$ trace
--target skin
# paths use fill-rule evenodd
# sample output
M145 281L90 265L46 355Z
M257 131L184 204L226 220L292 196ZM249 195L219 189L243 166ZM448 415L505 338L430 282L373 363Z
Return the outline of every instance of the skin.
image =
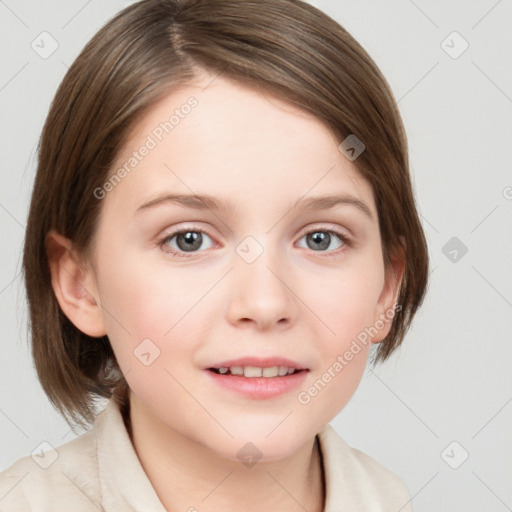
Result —
M103 200L102 213L88 259L76 253L70 241L53 232L48 236L54 289L63 311L80 330L95 337L107 334L129 385L134 448L163 505L170 510L301 510L319 511L323 509L322 466L314 436L340 412L357 388L368 360L369 342L308 404L301 404L296 396L319 379L365 328L373 325L395 302L403 264L396 260L386 273L372 188L337 148L340 142L321 121L289 104L222 78L201 74L194 83L175 91L146 113L133 130L113 169L117 169L142 145L155 128L193 95L199 103ZM211 383L203 369L210 364L244 356L282 356L301 363L309 371L301 388L267 400L249 400ZM197 210L166 202L137 211L140 206L165 193L208 194L230 203L230 210ZM366 204L369 214L349 202L311 213L293 205L299 198L332 194L350 196ZM200 249L183 258L169 253L169 249L179 251L178 238L163 240L177 230L200 230L206 232ZM264 252L253 262L248 264L235 250L248 235L256 239ZM333 236L327 249L320 249L304 235L309 231L324 233L335 229L350 240L350 245ZM143 339L150 339L161 353L148 367L133 355ZM236 453L249 441L262 453L262 459L250 468L241 463ZM375 343L387 336L389 321L370 342Z

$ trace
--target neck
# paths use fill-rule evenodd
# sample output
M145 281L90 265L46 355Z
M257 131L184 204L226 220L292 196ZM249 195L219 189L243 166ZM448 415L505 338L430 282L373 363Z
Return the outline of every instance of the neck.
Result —
M229 512L242 509L248 512L272 510L321 512L324 507L324 479L320 449L317 437L300 447L298 451L286 459L268 462L260 461L250 467L222 457L210 449L182 435L158 420L132 394L130 404L123 414L127 428L141 464L164 507L168 510L196 511L201 510Z

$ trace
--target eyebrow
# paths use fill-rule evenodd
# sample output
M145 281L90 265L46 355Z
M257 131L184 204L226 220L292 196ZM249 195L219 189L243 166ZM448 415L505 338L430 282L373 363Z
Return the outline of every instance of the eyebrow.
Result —
M164 194L146 202L137 208L136 214L154 207L169 204L177 204L191 209L230 212L236 211L232 204L214 197L207 194L199 195L175 194ZM297 208L306 211L314 211L327 210L339 205L349 205L355 207L371 219L373 219L372 213L369 207L362 201L354 196L345 194L346 195L338 195L316 196L305 198L299 198L291 208L292 209Z

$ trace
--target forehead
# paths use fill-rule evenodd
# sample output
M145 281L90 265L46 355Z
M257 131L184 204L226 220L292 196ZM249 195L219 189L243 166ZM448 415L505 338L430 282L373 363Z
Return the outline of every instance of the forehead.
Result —
M371 187L338 149L339 142L332 131L318 118L278 98L219 76L202 74L191 83L171 93L150 109L133 128L128 141L120 152L113 168L113 173L124 167L127 175L109 196L109 201L128 200L137 201L163 191L193 194L207 193L232 204L236 210L242 208L248 199L258 202L264 209L277 202L295 203L301 196L338 193L345 193L370 203L370 208L374 210Z

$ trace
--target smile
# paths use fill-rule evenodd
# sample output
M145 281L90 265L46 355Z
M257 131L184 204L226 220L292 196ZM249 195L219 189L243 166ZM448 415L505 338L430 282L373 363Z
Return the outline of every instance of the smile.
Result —
M268 399L289 393L303 384L309 371L309 369L296 362L286 358L276 357L267 358L246 357L232 360L220 362L204 368L204 373L210 382L230 393L257 400Z
M210 371L222 375L231 375L242 376L250 378L259 378L257 377L270 378L281 377L293 374L301 370L292 367L280 366L265 367L247 366L230 366L232 367L209 368Z

